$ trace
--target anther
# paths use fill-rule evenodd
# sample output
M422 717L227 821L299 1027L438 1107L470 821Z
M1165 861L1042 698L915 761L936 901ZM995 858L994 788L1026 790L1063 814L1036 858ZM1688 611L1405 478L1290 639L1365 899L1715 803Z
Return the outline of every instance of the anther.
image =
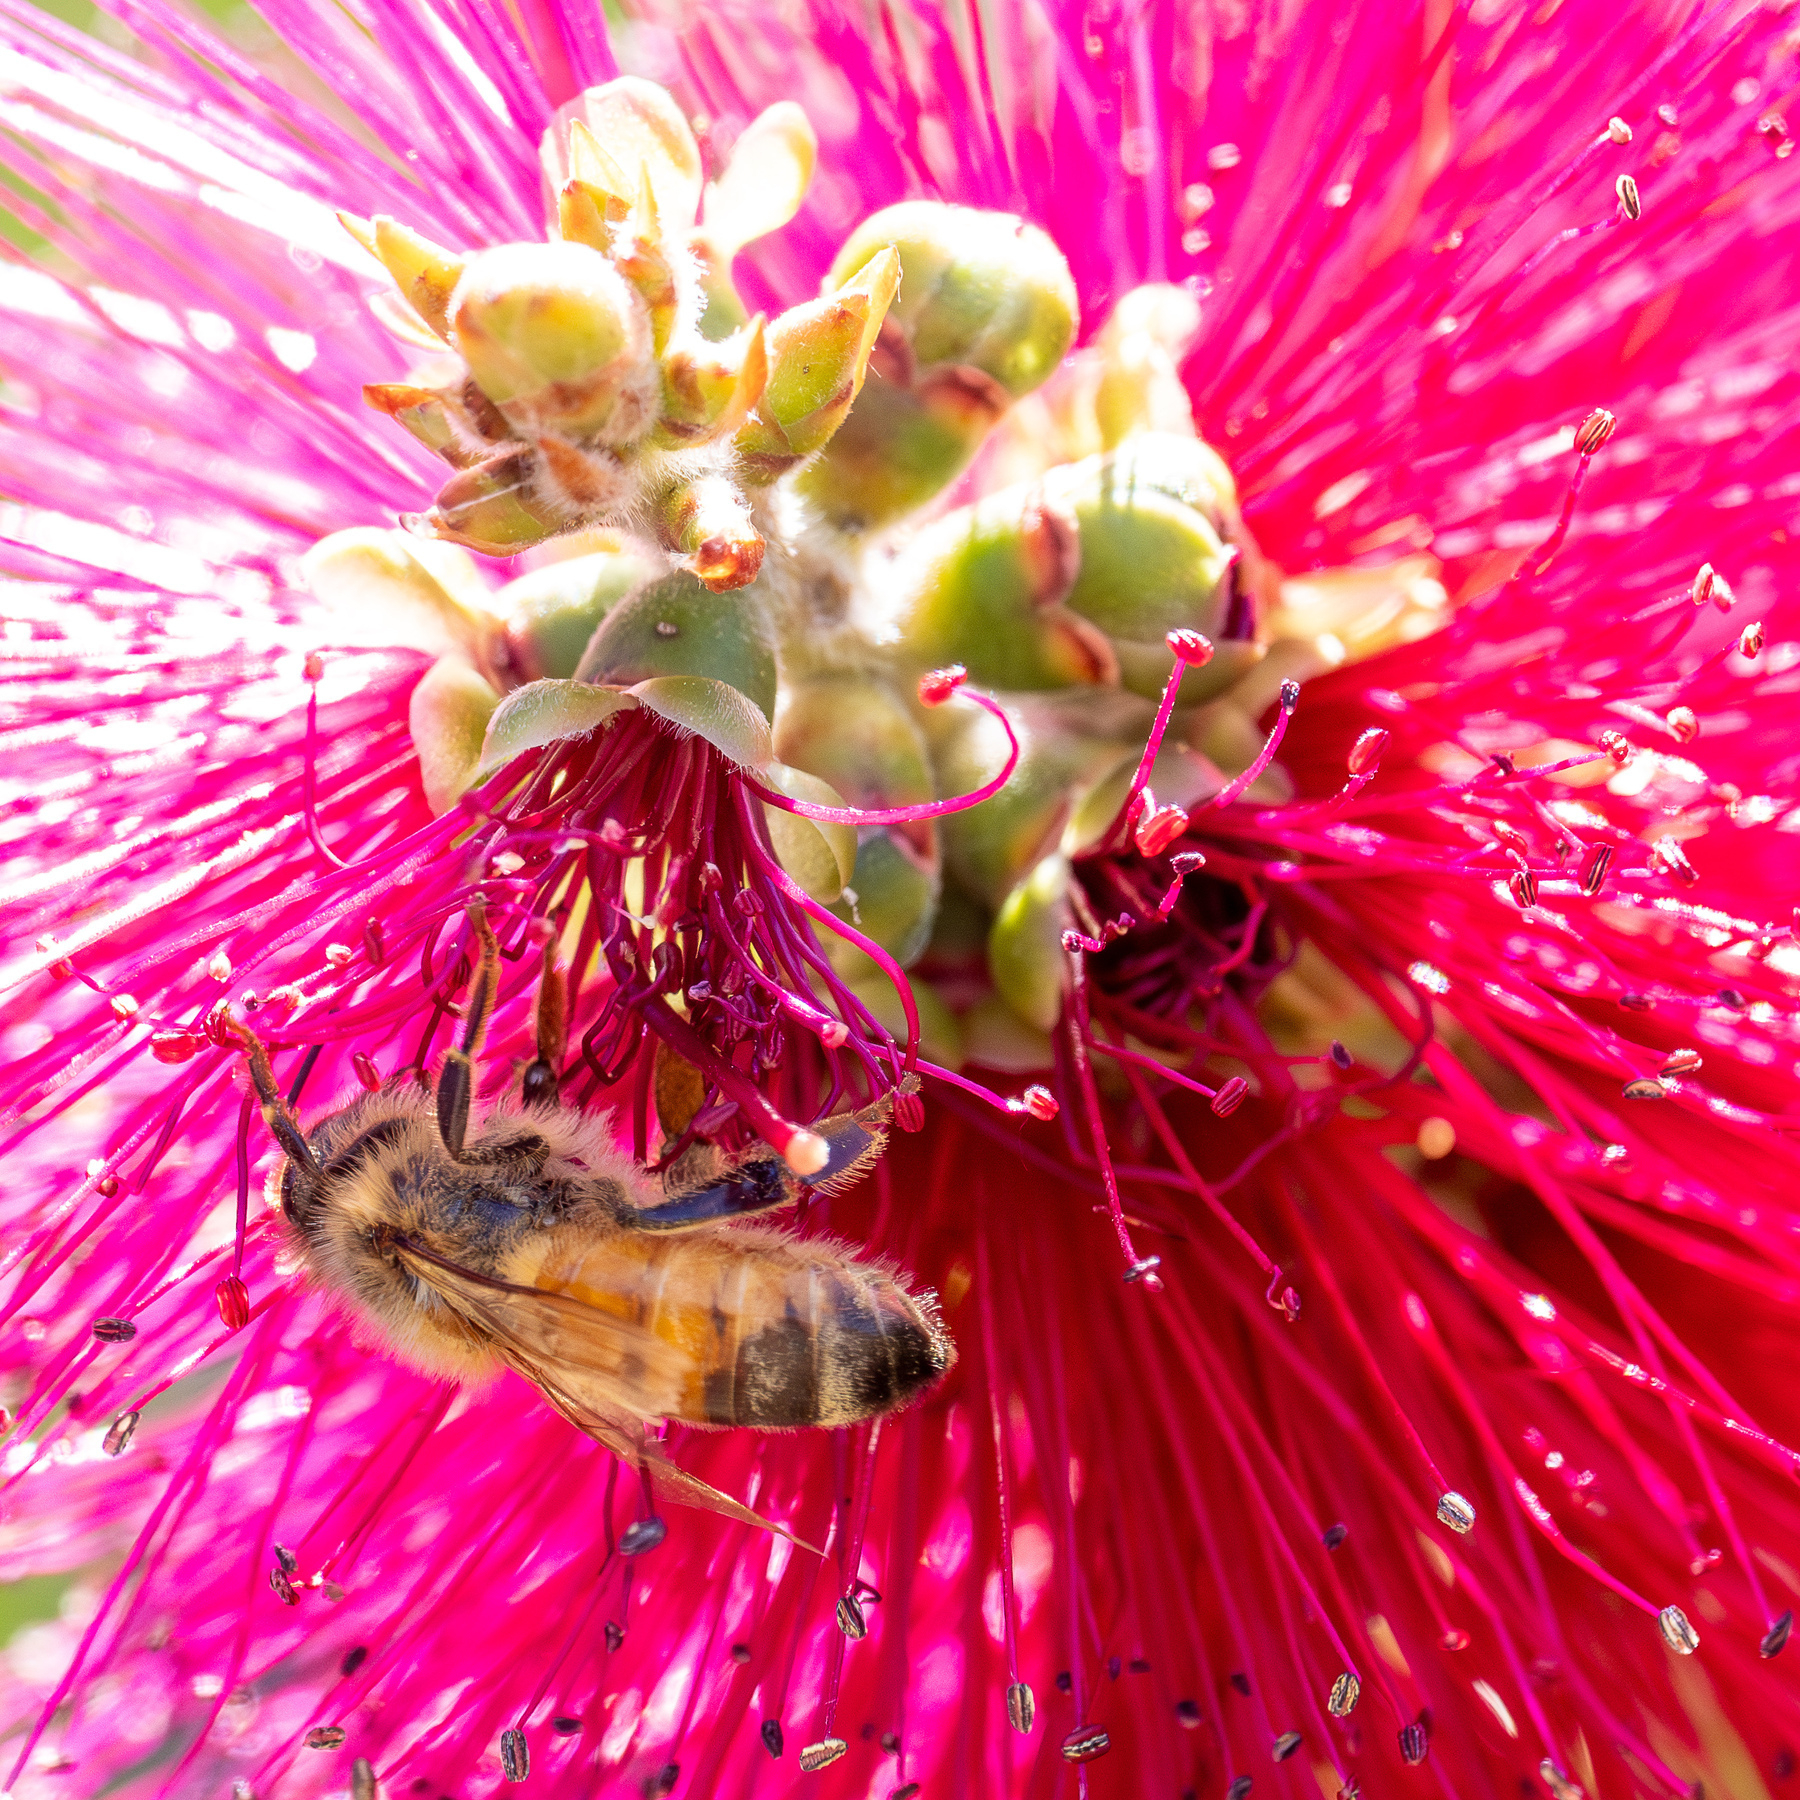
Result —
M1183 878L1205 866L1205 856L1197 851L1181 852L1170 858L1170 867L1178 878Z
M1169 649L1181 662L1191 667L1202 667L1212 660L1215 652L1212 642L1200 632L1188 629L1175 629L1166 634L1165 641Z
M104 1343L128 1343L138 1335L138 1326L127 1320L115 1317L104 1317L94 1321L92 1328L93 1337Z
M1633 139L1632 129L1623 119L1615 115L1608 120L1607 135L1614 144L1622 146L1631 143Z
M1398 1734L1399 1749L1404 1762L1410 1766L1421 1764L1426 1758L1428 1751L1428 1741L1423 1726L1415 1722L1404 1727Z
M1445 1631L1440 1638L1440 1646L1448 1652L1456 1652L1468 1648L1472 1640L1469 1633L1462 1629L1453 1627Z
M1594 896L1604 887L1607 875L1615 856L1614 846L1603 842L1595 842L1587 848L1580 863L1578 877L1581 890L1585 895Z
M1197 1702L1190 1698L1184 1698L1176 1703L1174 1711L1177 1722L1186 1730L1195 1730L1201 1727L1204 1721L1202 1712Z
M901 1747L901 1741L897 1733L890 1730L882 1733L880 1739L880 1744L884 1753L891 1755L898 1755Z
M828 1737L803 1747L799 1759L799 1765L802 1772L816 1772L834 1763L848 1752L847 1740L834 1736Z
M551 1720L552 1729L558 1736L567 1737L577 1734L582 1728L582 1720L578 1717L559 1715Z
M916 1133L924 1128L925 1120L925 1110L922 1096L915 1092L905 1092L897 1095L893 1102L891 1115L896 1128L907 1133Z
M1344 1522L1335 1522L1322 1533L1322 1544L1327 1551L1336 1551L1349 1536L1349 1528Z
M1698 1073L1704 1064L1700 1053L1690 1048L1679 1048L1670 1052L1657 1073L1664 1078L1679 1077Z
M920 1782L912 1781L890 1790L888 1800L915 1800L921 1789Z
M141 1415L136 1409L120 1414L110 1426L103 1441L102 1448L105 1454L111 1457L121 1456L130 1445L135 1434Z
M1713 599L1716 577L1715 572L1711 563L1702 563L1693 578L1690 589L1690 596L1695 607L1703 607Z
M381 1078L379 1071L371 1058L365 1052L357 1051L352 1054L352 1066L359 1083L369 1092L379 1091Z
M1599 735L1599 744L1616 766L1622 767L1630 761L1634 752L1633 747L1621 732L1614 730L1603 730Z
M1738 647L1739 654L1748 660L1755 660L1761 653L1765 644L1765 635L1763 622L1757 621L1745 627L1740 636Z
M353 1677L367 1659L369 1651L367 1646L357 1645L346 1652L340 1662L340 1674L345 1678Z
M1681 744L1691 743L1698 735L1700 727L1697 715L1687 706L1678 706L1671 709L1665 717L1665 722L1672 736Z
M1666 836L1657 840L1651 849L1649 859L1652 869L1688 886L1700 880L1698 872L1678 840Z
M764 1748L772 1759L778 1759L782 1756L784 1748L784 1737L780 1721L767 1717L761 1722L760 1735Z
M1616 416L1604 408L1596 408L1587 415L1575 432L1573 448L1585 458L1593 455L1607 443L1614 434L1617 424Z
M1076 1764L1089 1762L1107 1754L1111 1747L1109 1733L1100 1725L1088 1724L1078 1726L1065 1737L1060 1746L1060 1754L1065 1761Z
M1122 1278L1126 1283L1142 1282L1149 1288L1160 1290L1162 1282L1155 1272L1160 1266L1162 1259L1157 1255L1150 1255L1132 1263L1124 1272Z
M1793 1622L1793 1614L1791 1608L1781 1614L1761 1639L1758 1652L1763 1659L1770 1659L1779 1654L1787 1645Z
M603 1635L606 1648L609 1653L616 1653L622 1646L625 1636L625 1628L609 1618L605 1623Z
M920 678L917 691L921 704L930 707L939 706L949 699L968 679L967 669L962 664L955 664L929 672Z
M1023 1735L1031 1732L1035 1719L1035 1698L1029 1685L1021 1681L1015 1681L1006 1689L1006 1708L1008 1719L1014 1730Z
M1639 1077L1626 1082L1621 1089L1622 1097L1635 1100L1659 1100L1666 1097L1668 1091L1661 1081L1653 1077Z
M1341 1071L1347 1072L1353 1067L1353 1058L1347 1047L1340 1040L1332 1040L1329 1049L1330 1059L1334 1066Z
M1060 1103L1052 1092L1041 1084L1033 1084L1025 1089L1020 1098L1020 1103L1025 1111L1035 1120L1046 1123L1056 1119L1060 1111Z
M868 1629L866 1618L858 1598L853 1594L845 1594L838 1600L836 1608L837 1624L845 1637L852 1640L859 1640L866 1637Z
M1626 220L1636 222L1642 217L1642 205L1640 191L1634 177L1622 173L1615 182L1615 189L1621 210Z
M149 1041L151 1053L157 1060L166 1064L180 1064L190 1060L203 1045L204 1039L195 1033L181 1029L165 1029L153 1033Z
M1210 1102L1210 1109L1215 1116L1223 1118L1235 1112L1249 1093L1249 1083L1244 1077L1235 1076L1228 1079L1219 1089Z
M220 1278L215 1285L215 1302L222 1322L230 1332L240 1331L249 1323L250 1313L248 1290L242 1279L234 1274Z
M1332 1685L1327 1698L1327 1710L1332 1717L1339 1718L1347 1717L1354 1709L1360 1697L1360 1680L1353 1672L1345 1671L1338 1676Z
M1134 842L1140 854L1149 857L1159 856L1187 830L1190 816L1181 806L1170 804L1159 807L1139 820L1134 831Z
M1536 906L1538 899L1538 884L1535 872L1529 869L1514 872L1508 879L1508 889L1515 903L1523 910Z
M377 1792L375 1777L371 1762L366 1758L356 1758L352 1764L351 1800L376 1800Z
M529 1747L524 1732L517 1728L510 1728L502 1732L500 1743L500 1753L503 1775L508 1782L519 1783L526 1780L530 1769Z
M229 980L232 972L232 967L229 957L222 950L212 956L207 966L208 975L214 982L224 982Z
M298 1596L288 1573L279 1566L269 1570L268 1583L271 1591L280 1603L290 1607L297 1604Z
M1229 1786L1227 1792L1227 1800L1246 1800L1254 1785L1252 1776L1244 1775L1234 1779Z
M1362 775L1374 770L1391 740L1391 733L1387 728L1371 727L1362 732L1355 741L1346 759L1348 772L1352 775Z
M1465 1535L1473 1529L1476 1521L1476 1512L1474 1506L1466 1497L1454 1491L1446 1491L1438 1500L1436 1512L1439 1521L1460 1535Z
M1285 1762L1299 1750L1303 1741L1302 1733L1290 1730L1282 1733L1275 1739L1271 1749L1272 1760L1278 1763Z
M1283 715L1291 716L1296 707L1300 692L1300 683L1290 678L1282 682L1279 691L1279 703Z
M650 1553L661 1545L667 1536L667 1524L661 1517L653 1516L634 1521L621 1535L618 1546L621 1554L628 1558Z
M127 1022L136 1017L140 1009L140 1004L135 997L129 994L119 994L109 997L109 1007L116 1018L122 1022Z
M1679 1655L1691 1655L1698 1649L1699 1637L1684 1612L1677 1606L1671 1604L1664 1607L1658 1615L1658 1627L1669 1648Z
M343 1726L325 1726L315 1728L307 1732L303 1741L307 1747L317 1749L336 1749L346 1740L347 1732Z

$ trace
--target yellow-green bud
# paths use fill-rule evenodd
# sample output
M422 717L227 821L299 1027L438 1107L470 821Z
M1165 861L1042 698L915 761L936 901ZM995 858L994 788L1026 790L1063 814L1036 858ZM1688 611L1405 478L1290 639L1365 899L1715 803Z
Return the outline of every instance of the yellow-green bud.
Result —
M736 438L747 478L761 483L774 480L824 445L843 422L863 384L871 351L897 283L900 265L893 251L881 249L854 276L829 297L785 311L767 330L768 374L762 399Z
M439 492L430 513L402 522L449 542L493 556L511 555L540 543L576 522L576 512L541 493L534 482L534 461L522 445L454 475Z
M764 811L771 842L784 869L811 898L827 904L837 900L856 866L858 849L856 829L840 823L813 820L764 803ZM791 799L840 808L845 800L830 784L809 773L780 762L771 762L757 771L758 781Z
M438 337L448 337L447 310L466 260L387 216L377 215L367 222L341 211L337 218L357 241L382 263L394 281L401 296Z
M335 533L313 545L300 562L307 589L334 614L334 634L342 641L399 645L431 652L454 648L466 662L491 674L506 661L488 591L471 559L460 549L392 529L360 526Z
M513 244L471 256L450 303L451 335L479 387L514 425L552 426L575 437L601 437L622 446L642 435L652 421L659 385L651 352L649 321L643 303L606 257L583 244Z
M1078 311L1073 281L1061 253L1045 234L1012 216L929 202L908 202L876 214L852 235L827 278L827 291L881 244L893 244L902 260L902 282L878 354L882 380L868 388L828 452L801 480L802 490L839 529L862 530L885 524L924 502L960 473L1010 402L1037 387L1057 366L1073 341Z
M700 154L692 131L671 94L653 81L627 76L587 90L558 112L543 145L544 162L554 192L572 175L601 182L626 199L634 197L647 176L659 214L673 230L685 230L695 219L704 182ZM591 164L586 160L586 144L598 144L603 154Z
M504 637L512 675L517 682L573 677L598 625L610 609L631 592L651 581L657 572L648 559L625 552L602 552L548 564L504 586L493 600L504 621Z
M883 947L902 967L909 966L922 954L930 940L941 884L935 860L923 860L892 829L872 828L860 839L847 892L834 910L864 936ZM877 972L867 955L824 927L818 932L835 967L849 977Z
M404 383L367 383L362 390L365 402L400 423L414 438L455 467L465 467L480 459L480 452L470 448L458 428L458 421L443 395L430 388Z
M651 498L650 511L659 542L712 592L722 593L745 587L756 578L763 562L765 543L752 520L746 500L734 483L720 474L681 481Z
M443 815L472 784L479 765L487 726L501 698L488 682L459 655L442 656L415 686L409 702L409 728L419 760L425 798L435 815Z
M724 599L711 593L692 575L677 573L656 582L614 607L598 629L576 673L579 680L627 687L653 676L704 676L725 683L753 701L767 719L773 717L778 692L773 632L764 604L754 588Z
M776 751L783 760L827 780L859 808L884 808L916 805L935 798L925 740L906 702L877 676L848 672L821 673L784 686L775 735Z
M720 344L694 338L679 344L662 360L662 409L655 440L660 447L675 448L698 445L737 431L761 399L768 379L768 359L763 317L759 314L740 335Z
M1134 432L1149 430L1191 437L1194 427L1191 402L1178 373L1179 361L1200 331L1200 304L1187 289L1169 284L1151 284L1132 290L1120 298L1098 337L1099 368L1094 397L1095 416L1103 444L1112 448Z
M1045 857L1005 899L990 931L988 950L989 970L1000 997L1022 1019L1046 1034L1056 1028L1063 1004L1065 965L1060 939L1073 922L1066 896L1071 868L1066 858L1058 854Z

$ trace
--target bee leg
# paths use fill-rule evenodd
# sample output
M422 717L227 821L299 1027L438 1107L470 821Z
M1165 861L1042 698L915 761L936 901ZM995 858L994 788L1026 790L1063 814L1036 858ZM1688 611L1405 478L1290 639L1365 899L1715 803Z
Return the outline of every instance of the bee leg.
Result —
M554 937L545 945L536 1014L536 1055L523 1074L522 1099L525 1105L556 1104L560 1067L567 1045L567 982L556 956L556 942Z
M770 1211L792 1202L798 1196L794 1178L777 1158L762 1158L739 1166L725 1178L674 1197L658 1205L636 1209L629 1220L633 1229L651 1232L678 1231Z
M462 1046L446 1053L439 1075L436 1093L439 1132L444 1147L453 1159L462 1160L474 1083L474 1067L496 996L498 981L498 944L485 916L485 906L479 899L468 907L469 920L480 945L479 961L469 988Z
M824 1166L802 1179L808 1187L828 1196L848 1187L879 1157L887 1142L886 1119L890 1107L885 1100L860 1112L836 1115L811 1127L826 1142L828 1153Z
M266 1125L294 1167L304 1179L315 1180L322 1174L321 1166L303 1132L282 1097L274 1076L266 1047L249 1029L227 1012L218 1015L221 1029L239 1042L245 1048L251 1081Z

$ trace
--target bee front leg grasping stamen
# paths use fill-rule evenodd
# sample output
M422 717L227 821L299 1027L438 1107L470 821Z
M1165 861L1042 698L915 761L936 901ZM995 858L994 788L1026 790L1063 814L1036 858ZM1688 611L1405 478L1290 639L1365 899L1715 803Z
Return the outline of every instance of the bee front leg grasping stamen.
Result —
M553 936L545 944L536 1013L536 1055L523 1074L522 1101L527 1106L556 1104L561 1067L567 1044L567 982L557 957L557 941Z
M213 1030L234 1039L245 1049L251 1081L266 1125L287 1156L296 1176L305 1183L316 1183L323 1171L306 1137L283 1098L274 1075L267 1049L258 1037L223 1008L215 1016Z
M465 1032L461 1048L446 1052L436 1090L438 1127L442 1143L452 1159L462 1161L475 1078L474 1069L497 994L499 954L497 940L486 918L485 905L478 900L468 907L468 917L480 947L478 963L468 991Z

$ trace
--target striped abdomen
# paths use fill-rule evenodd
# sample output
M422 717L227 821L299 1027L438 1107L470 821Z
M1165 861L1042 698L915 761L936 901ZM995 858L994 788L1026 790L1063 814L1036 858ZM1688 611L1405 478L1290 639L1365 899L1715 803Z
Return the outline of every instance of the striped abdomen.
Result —
M935 1381L954 1356L930 1299L915 1299L888 1274L825 1243L796 1241L775 1232L739 1227L662 1236L629 1232L568 1247L539 1266L535 1285L557 1289L588 1305L642 1325L681 1352L689 1373L679 1404L667 1416L692 1423L756 1427L837 1426L893 1409Z

